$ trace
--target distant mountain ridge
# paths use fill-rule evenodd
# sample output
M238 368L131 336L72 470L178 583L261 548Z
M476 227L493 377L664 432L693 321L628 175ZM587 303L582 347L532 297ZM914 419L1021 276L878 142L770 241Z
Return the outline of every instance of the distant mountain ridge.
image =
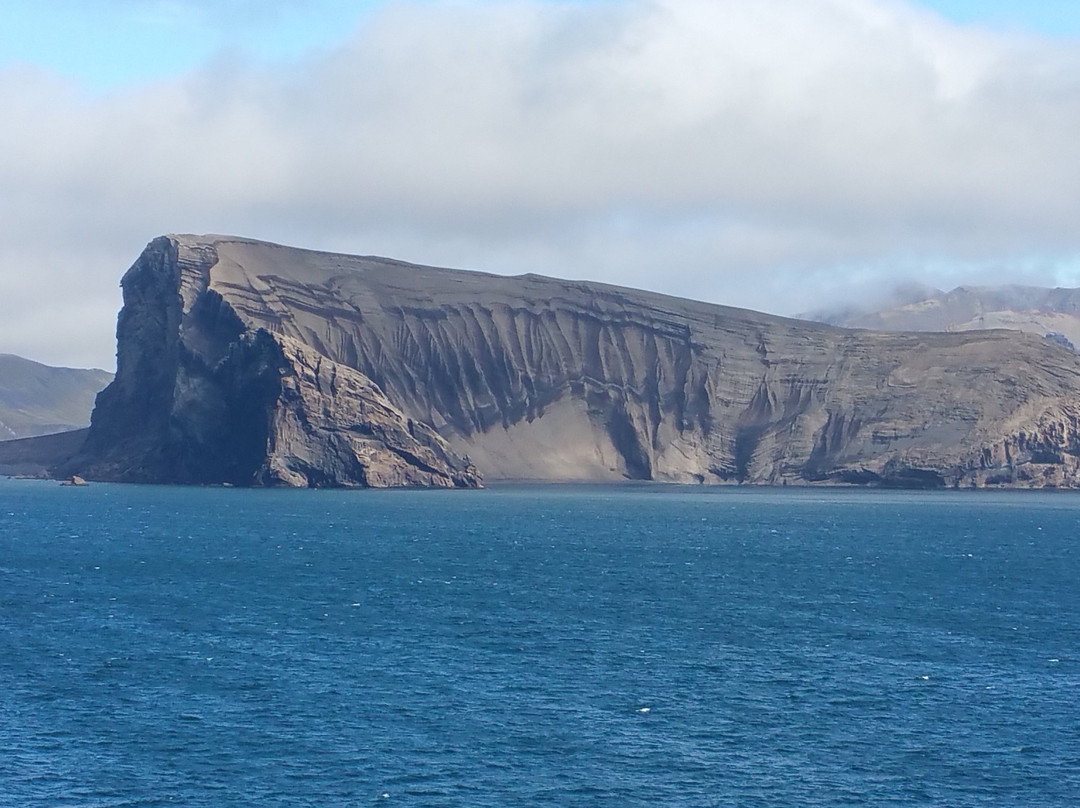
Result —
M1047 336L1074 349L1080 345L1080 289L1007 285L994 287L962 286L948 292L927 287L907 287L901 289L883 306L814 312L803 317L838 326L888 331L942 331L953 332L1003 328Z
M113 374L97 369L77 369L49 366L11 354L0 354L0 441L30 437L81 429L88 426L96 395L112 381Z

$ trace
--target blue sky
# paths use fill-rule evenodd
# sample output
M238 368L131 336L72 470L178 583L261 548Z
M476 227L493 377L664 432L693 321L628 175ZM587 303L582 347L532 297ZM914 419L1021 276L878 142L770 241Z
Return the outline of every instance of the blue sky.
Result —
M227 233L317 249L385 256L426 264L596 280L782 314L865 301L910 281L946 289L963 284L1080 285L1080 17L1080 2L857 0L26 0L1 0L0 10L0 279L0 349L56 365L112 367L119 278L148 241L164 233Z
M1080 33L1080 4L1072 0L1005 0L937 0L922 4L957 22L968 24L974 23L1002 27L1016 27L1053 36L1075 36Z
M142 83L179 75L227 52L262 60L290 60L316 49L335 46L346 38L378 0L311 0L307 2L257 2L229 0L216 3L199 0L51 0L47 3L33 0L6 0L0 7L0 62L40 66L99 90L135 83Z
M235 56L266 62L293 60L317 49L339 46L375 9L389 4L384 0L219 0L49 0L5 0L0 7L0 64L22 63L46 68L98 91L180 75L211 59ZM1072 37L1080 34L1080 3L1075 0L937 0L920 4L960 24L1029 31L1056 37Z

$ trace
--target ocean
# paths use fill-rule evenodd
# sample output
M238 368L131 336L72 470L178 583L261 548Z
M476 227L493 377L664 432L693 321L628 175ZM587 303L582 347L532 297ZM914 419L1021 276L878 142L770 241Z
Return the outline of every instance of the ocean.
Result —
M612 806L1077 806L1080 797L1080 494L516 485L477 491L252 490L106 485L70 489L39 481L0 480L0 806L104 808L127 806Z

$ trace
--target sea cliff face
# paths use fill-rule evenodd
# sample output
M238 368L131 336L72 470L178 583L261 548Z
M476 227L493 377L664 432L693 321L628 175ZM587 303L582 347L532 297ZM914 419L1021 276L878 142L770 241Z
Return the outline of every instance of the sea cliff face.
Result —
M1069 350L1037 337L1002 330L952 334L891 334L848 330L598 284L435 269L386 260L303 251L239 238L171 236L154 240L123 279L124 307L118 322L118 368L115 382L100 395L84 450L63 470L96 479L260 485L476 486L481 479L610 480L777 484L829 482L891 485L1069 487L1080 485L1080 360Z
M143 482L226 483L238 485L475 487L480 475L425 424L410 422L367 377L287 335L264 327L270 324L241 319L240 312L213 286L212 270L220 263L214 245L176 238L160 238L151 243L123 279L124 303L118 322L118 367L115 381L99 395L83 451L67 465L94 479Z

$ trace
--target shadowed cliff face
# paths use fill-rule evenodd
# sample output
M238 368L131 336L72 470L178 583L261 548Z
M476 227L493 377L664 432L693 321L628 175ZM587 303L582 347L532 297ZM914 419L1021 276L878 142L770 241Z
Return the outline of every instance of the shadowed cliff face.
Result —
M114 383L100 395L86 449L73 468L106 478L289 485L475 485L477 469L490 479L511 478L773 483L844 482L929 486L970 485L1076 486L1080 480L1080 365L1075 354L1037 338L998 330L964 334L891 334L850 331L591 283L431 269L392 261L309 252L235 238L175 236L155 240L124 278L125 306L118 325L118 372Z
M308 346L239 317L236 309L210 284L218 256L212 244L190 244L165 237L152 242L123 278L124 306L118 321L118 364L115 382L100 394L83 451L61 469L61 474L76 469L95 479L147 482L230 483L235 485L472 487L480 484L478 473L427 426L409 423L372 382L356 370L339 365Z

